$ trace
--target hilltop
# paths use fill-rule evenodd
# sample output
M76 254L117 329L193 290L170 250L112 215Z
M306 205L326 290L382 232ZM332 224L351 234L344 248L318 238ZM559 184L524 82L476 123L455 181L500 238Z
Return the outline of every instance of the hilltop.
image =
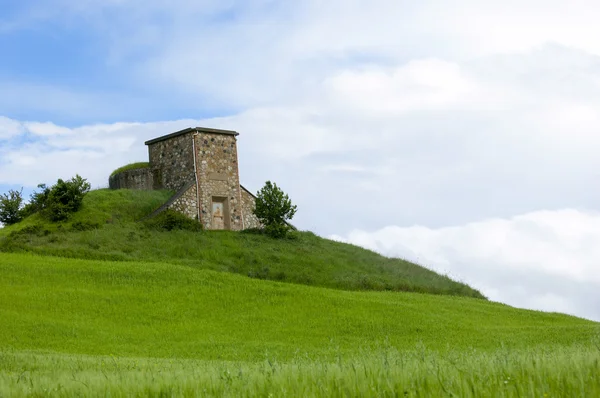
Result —
M309 232L294 232L289 240L277 240L252 232L171 230L163 232L138 221L169 199L170 191L112 190L103 189L89 192L84 199L82 208L66 222L51 223L36 215L31 216L20 223L0 230L0 250L6 252L26 252L72 258L121 261L163 262L196 268L235 273L255 278L348 290L383 290L466 296L484 298L481 293L463 283L458 282L420 266L400 259L391 259L353 245L323 239Z

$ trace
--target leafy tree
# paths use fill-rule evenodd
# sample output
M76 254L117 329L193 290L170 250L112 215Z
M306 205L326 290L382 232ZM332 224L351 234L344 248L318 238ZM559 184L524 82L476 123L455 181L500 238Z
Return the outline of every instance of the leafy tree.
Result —
M22 188L21 191L9 190L8 193L0 195L0 222L6 225L11 225L17 223L22 220L23 216L22 209L23 202L22 193Z
M91 187L87 180L78 175L69 180L65 181L59 178L56 184L49 188L44 184L37 185L42 191L33 193L29 204L25 206L24 213L28 215L39 212L43 216L51 221L61 221L66 219L80 208L84 197L89 191Z
M91 187L87 180L78 175L70 180L65 181L58 179L57 183L51 188L47 198L47 207L45 210L46 216L52 221L59 221L67 219L71 213L76 212L81 206L84 197Z
M45 209L47 205L47 201L50 191L50 187L47 187L46 184L39 184L37 187L42 190L39 192L34 192L31 194L29 203L26 204L23 210L24 218L35 213L41 212Z
M266 233L273 238L284 238L292 227L286 221L291 220L297 210L297 206L293 205L287 194L286 194L274 183L267 181L262 189L258 191L253 212L263 225Z

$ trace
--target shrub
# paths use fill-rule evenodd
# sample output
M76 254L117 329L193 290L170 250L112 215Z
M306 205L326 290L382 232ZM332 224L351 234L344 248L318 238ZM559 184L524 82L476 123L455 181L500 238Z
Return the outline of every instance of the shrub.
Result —
M59 178L56 184L49 188L44 184L37 185L42 191L33 193L29 204L25 206L24 213L28 215L39 212L44 217L52 221L59 221L66 220L69 216L80 208L84 197L90 189L90 185L87 180L78 175L69 180L65 181Z
M288 196L274 183L267 181L262 189L258 192L253 212L264 226L265 233L274 238L285 238L291 227L286 220L291 220L297 210L297 206L292 204Z
M202 230L202 225L196 220L189 218L183 214L170 209L168 209L148 220L144 221L144 223L148 228L152 229L165 231L180 230L184 230L197 232Z
M35 213L40 213L46 208L48 196L50 192L50 187L47 187L46 184L40 184L36 187L42 190L39 192L33 192L30 197L30 202L24 206L23 212L24 218Z
M22 220L23 216L22 207L23 204L22 191L9 190L7 194L0 195L0 222L6 225L11 225L17 223Z

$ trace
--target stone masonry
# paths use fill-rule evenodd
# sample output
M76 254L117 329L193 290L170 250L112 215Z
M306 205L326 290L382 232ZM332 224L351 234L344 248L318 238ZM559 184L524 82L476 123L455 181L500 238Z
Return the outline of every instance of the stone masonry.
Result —
M242 215L245 227L246 228L258 228L261 224L257 217L253 213L255 202L256 197L252 193L242 186L241 185L242 204Z
M191 128L154 139L146 142L148 147L150 167L154 176L154 185L155 189L158 187L177 191L181 188L189 181L194 180L194 162L192 140L194 132Z
M200 206L201 211L200 218L206 229L224 229L239 230L243 229L242 218L241 192L238 173L236 139L237 133L206 134L199 133L194 136L196 140L196 156ZM216 212L223 213L217 217Z
M109 177L109 187L112 189L119 189L123 188L145 190L153 190L153 174L150 168L145 167L143 168L133 169L124 171Z
M116 175L113 179L120 182L113 188L148 189L167 189L177 192L162 208L169 208L182 213L190 218L199 220L205 229L219 229L238 230L259 227L260 223L253 213L255 198L252 194L240 185L237 152L237 132L197 127L183 130L147 141L150 167L137 172L141 175L134 179L129 176ZM136 180L136 184L127 184Z
M181 213L192 219L197 219L198 213L196 204L197 202L197 191L196 186L197 185L193 184L171 203L167 208L172 209Z

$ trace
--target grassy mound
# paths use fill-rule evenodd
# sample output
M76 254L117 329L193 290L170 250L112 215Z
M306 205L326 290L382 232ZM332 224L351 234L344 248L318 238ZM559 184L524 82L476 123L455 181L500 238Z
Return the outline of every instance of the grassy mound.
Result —
M384 290L467 296L484 298L479 292L462 283L457 282L418 265L403 260L386 258L375 253L355 246L323 239L309 232L295 232L288 240L274 240L266 236L246 232L216 231L195 232L186 230L160 231L137 221L165 201L171 193L158 191L96 190L86 196L81 210L65 223L48 223L35 215L16 225L0 230L0 252L27 252L73 258L127 261L166 262L195 268L236 273L255 278L350 290Z
M149 162L134 162L136 163L131 163L118 168L111 173L110 176L111 176L115 175L124 171L138 169L145 168L149 167Z

